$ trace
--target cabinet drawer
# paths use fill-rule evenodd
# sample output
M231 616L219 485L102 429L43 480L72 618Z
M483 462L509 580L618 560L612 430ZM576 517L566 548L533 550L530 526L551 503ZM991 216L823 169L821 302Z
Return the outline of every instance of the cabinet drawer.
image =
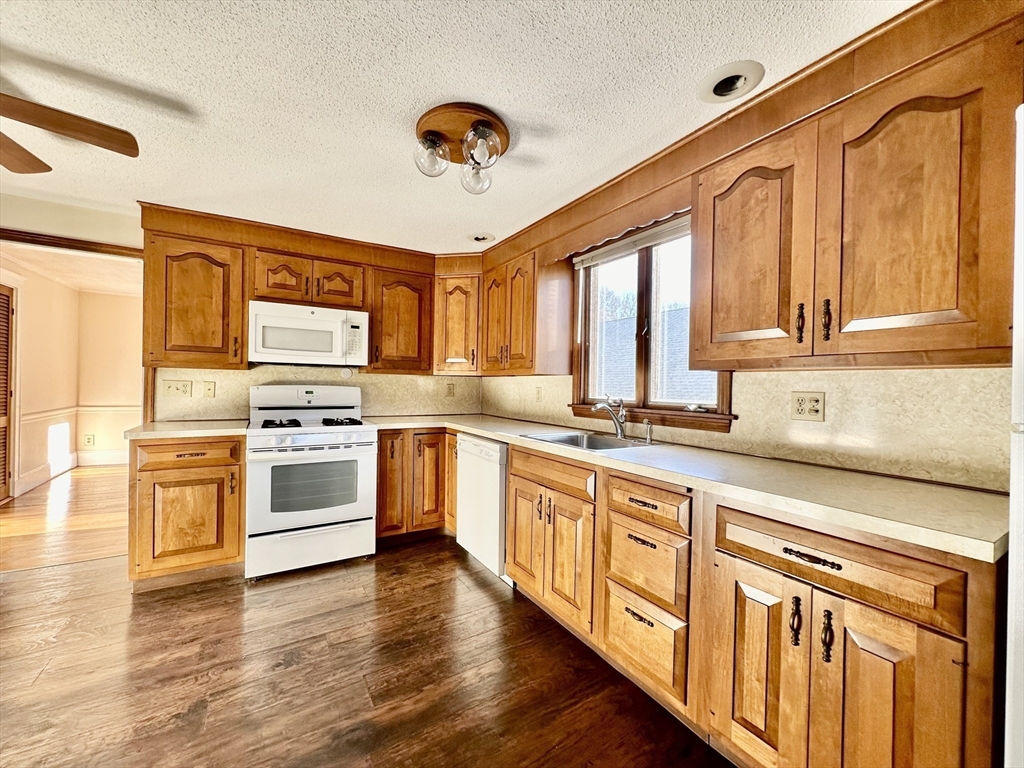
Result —
M593 502L596 498L596 469L569 464L513 449L510 461L510 473L536 482L553 489Z
M819 533L718 505L716 511L716 548L763 564L918 622L960 635L965 633L967 575L962 572L870 546Z
M691 503L692 499L690 495L680 490L669 490L644 483L632 478L612 474L608 476L607 493L607 502L610 509L623 513L685 535L690 535Z
M683 619L687 619L690 560L690 539L611 511L609 542L609 577L617 582Z
M666 690L685 705L686 700L688 624L675 616L639 598L628 590L608 579L606 586L608 593L605 634L607 650L614 658Z
M241 449L239 441L205 441L203 442L190 442L155 444L142 444L137 446L137 470L142 471L150 471L191 467L227 466L240 463Z

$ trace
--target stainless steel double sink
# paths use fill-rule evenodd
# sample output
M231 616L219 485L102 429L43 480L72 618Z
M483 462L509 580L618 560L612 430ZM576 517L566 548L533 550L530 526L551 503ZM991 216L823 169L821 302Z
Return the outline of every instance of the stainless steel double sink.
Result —
M524 437L551 443L559 444L591 451L601 451L641 447L647 444L643 441L617 437L605 434L573 431L572 432L526 435Z

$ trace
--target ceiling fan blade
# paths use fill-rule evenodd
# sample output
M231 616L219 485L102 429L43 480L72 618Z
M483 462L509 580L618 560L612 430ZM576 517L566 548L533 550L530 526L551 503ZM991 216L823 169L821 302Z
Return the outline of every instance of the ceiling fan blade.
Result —
M5 94L0 94L0 114L4 117L131 157L138 157L139 149L136 139L126 131L79 116Z
M12 172L22 174L28 174L43 173L51 171L51 167L5 134L0 133L0 165Z

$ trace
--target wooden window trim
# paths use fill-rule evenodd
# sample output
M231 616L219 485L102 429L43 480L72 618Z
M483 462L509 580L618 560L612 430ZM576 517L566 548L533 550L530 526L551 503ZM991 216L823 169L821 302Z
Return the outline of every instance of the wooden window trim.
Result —
M718 383L717 408L707 411L691 411L681 406L648 402L648 381L650 348L649 299L651 292L651 267L653 244L638 249L638 271L637 324L640 329L636 360L636 401L625 403L627 423L641 423L648 418L653 425L726 433L730 432L732 423L737 417L732 411L732 371L718 371ZM574 327L572 362L573 366L573 401L570 407L574 415L579 417L611 419L606 411L593 412L593 405L602 401L588 396L587 386L590 316L589 287L590 267L574 271L573 309ZM635 231L631 231L629 236L635 236Z

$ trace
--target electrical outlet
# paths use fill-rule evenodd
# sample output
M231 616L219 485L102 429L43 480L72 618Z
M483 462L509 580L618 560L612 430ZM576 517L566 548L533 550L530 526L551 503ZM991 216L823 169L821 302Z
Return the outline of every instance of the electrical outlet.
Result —
M821 422L825 422L825 392L791 392L791 420L799 420Z
M84 445L87 447L91 447L95 446L95 434L86 434L84 437Z
M204 381L204 387L203 394L204 398L214 398L216 395L216 383L212 381Z
M542 400L542 388L540 387L536 387L535 394L535 398L537 402L541 402Z
M448 383L446 386L446 397L455 397L455 383Z
M192 382L189 380L165 380L163 383L163 391L166 396L173 397L192 397Z

